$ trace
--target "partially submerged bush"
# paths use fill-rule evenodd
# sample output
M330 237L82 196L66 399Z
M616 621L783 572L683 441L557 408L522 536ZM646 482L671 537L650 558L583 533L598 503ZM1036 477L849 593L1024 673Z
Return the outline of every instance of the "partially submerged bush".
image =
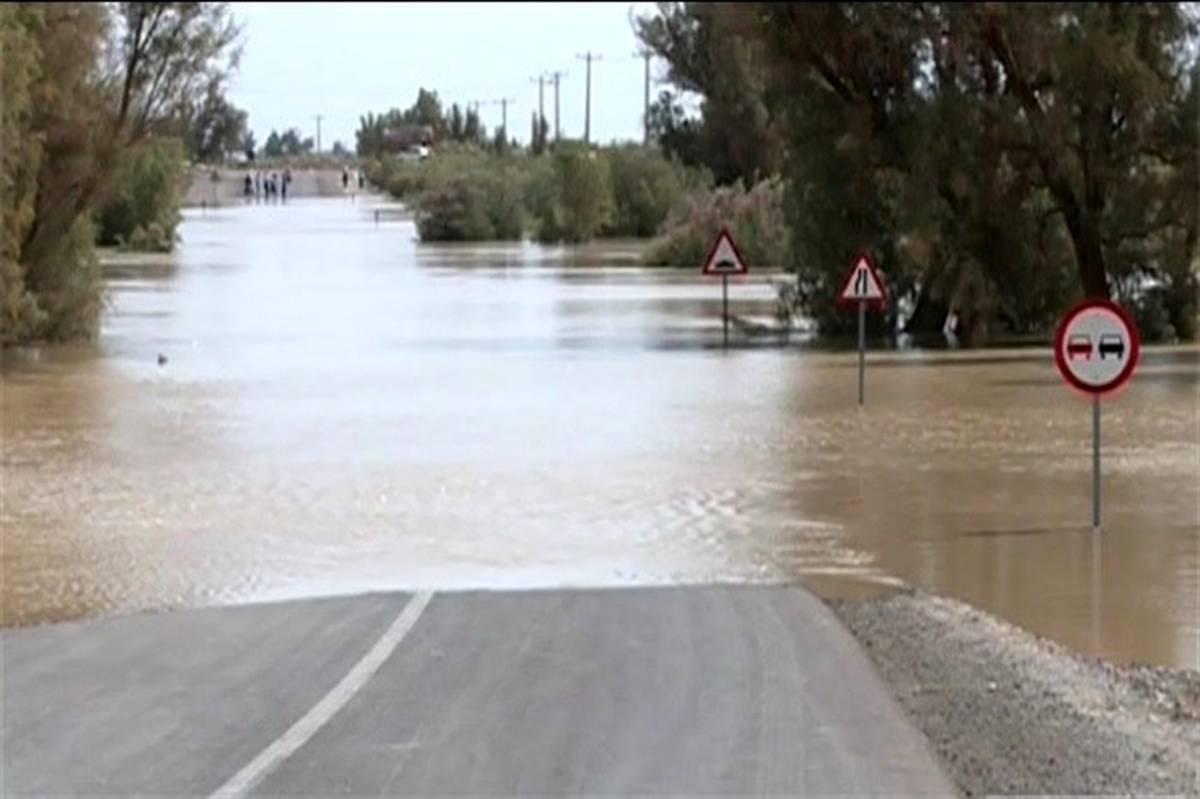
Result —
M561 142L548 158L512 153L499 155L460 145L442 148L423 162L384 157L367 165L369 180L386 188L393 197L412 204L416 212L418 229L423 240L516 240L527 234L543 242L583 242L599 236L648 236L658 231L669 214L689 192L708 185L707 175L666 160L657 152L638 147L590 148L575 142Z
M784 264L788 246L788 234L783 215L783 187L781 179L774 178L762 181L746 192L740 184L690 196L679 209L671 214L665 226L665 232L647 248L643 260L648 265L700 267L721 227L728 227L750 267L777 267Z
M640 147L615 147L606 151L614 204L613 220L604 233L621 237L650 237L658 234L669 215L689 194L709 188L711 181L708 175L666 159L658 151Z
M174 247L177 226L181 218L179 210L184 190L185 168L182 145L177 140L154 140L139 148L131 157L121 176L119 184L112 198L97 213L98 243L125 247L136 250L169 251Z
M551 158L551 167L548 171L543 169L533 177L531 212L537 224L536 237L543 242L555 241L582 242L594 238L611 222L613 211L612 192L607 161L595 152L579 146L559 144Z
M424 188L415 199L417 229L422 241L520 240L523 234L524 220L519 173L496 160L477 164L475 170L433 169L425 172L422 178Z

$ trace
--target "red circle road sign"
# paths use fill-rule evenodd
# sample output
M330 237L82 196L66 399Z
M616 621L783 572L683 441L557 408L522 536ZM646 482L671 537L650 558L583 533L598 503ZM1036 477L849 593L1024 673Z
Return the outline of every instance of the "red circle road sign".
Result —
M1054 346L1056 363L1063 377L1072 386L1089 394L1104 394L1118 389L1130 379L1136 367L1140 351L1140 338L1134 322L1123 308L1107 300L1086 300L1068 312L1060 323L1055 338Z

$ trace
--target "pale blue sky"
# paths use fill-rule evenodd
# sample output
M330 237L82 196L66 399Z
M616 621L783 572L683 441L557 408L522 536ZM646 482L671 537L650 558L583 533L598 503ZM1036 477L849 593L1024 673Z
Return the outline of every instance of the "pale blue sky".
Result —
M509 132L523 142L529 138L531 113L537 108L537 86L529 78L551 70L566 70L561 86L561 122L564 136L582 137L584 122L585 63L574 56L587 50L603 54L592 70L592 141L620 139L640 140L642 132L643 61L633 55L638 46L630 22L630 13L646 14L653 3L232 3L233 15L243 27L244 54L228 95L250 114L250 124L261 146L271 129L300 128L306 135L315 136L315 114L322 114L322 146L328 150L337 139L352 149L360 114L411 105L420 86L437 90L444 103L515 98L508 108ZM501 109L498 104L480 108L489 131L500 125ZM546 85L546 116L553 130L553 90ZM654 64L651 75L660 78L664 64Z

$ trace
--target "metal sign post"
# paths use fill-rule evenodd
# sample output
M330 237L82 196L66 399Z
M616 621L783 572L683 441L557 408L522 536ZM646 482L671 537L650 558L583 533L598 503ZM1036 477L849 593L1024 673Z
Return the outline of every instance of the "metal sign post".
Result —
M722 307L723 329L723 345L728 346L729 321L728 308L728 294L727 290L728 282L728 275L723 273L722 276Z
M1101 499L1100 466L1101 414L1099 394L1093 394L1093 464L1092 474L1093 492L1093 512L1092 516L1093 530L1099 532L1101 525Z
M723 228L715 240L702 268L702 274L707 275L719 274L722 279L722 302L723 346L729 346L728 278L730 274L747 274L749 268L728 231Z
M858 335L858 406L863 406L865 399L865 337L866 313L868 305L881 309L887 305L887 291L881 277L867 254L863 253L856 258L848 274L843 288L838 299L839 304L846 306L855 305L857 309Z
M1056 364L1065 381L1073 388L1090 396L1092 407L1092 529L1097 534L1101 528L1101 398L1122 387L1131 377L1136 367L1140 349L1140 338L1134 322L1121 307L1107 300L1088 300L1071 310L1061 321L1056 334L1054 347Z
M866 302L859 300L858 305L858 403L861 407L864 403L865 361L865 324Z

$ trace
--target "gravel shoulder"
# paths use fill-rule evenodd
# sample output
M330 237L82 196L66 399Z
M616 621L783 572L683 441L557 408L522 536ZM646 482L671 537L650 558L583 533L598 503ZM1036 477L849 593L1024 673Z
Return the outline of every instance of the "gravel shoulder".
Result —
M873 598L827 602L863 646L911 719L924 733L960 789L969 797L991 794L1126 795L1200 795L1200 672L1143 666L1121 667L1104 661L1086 658L960 602L908 589Z

